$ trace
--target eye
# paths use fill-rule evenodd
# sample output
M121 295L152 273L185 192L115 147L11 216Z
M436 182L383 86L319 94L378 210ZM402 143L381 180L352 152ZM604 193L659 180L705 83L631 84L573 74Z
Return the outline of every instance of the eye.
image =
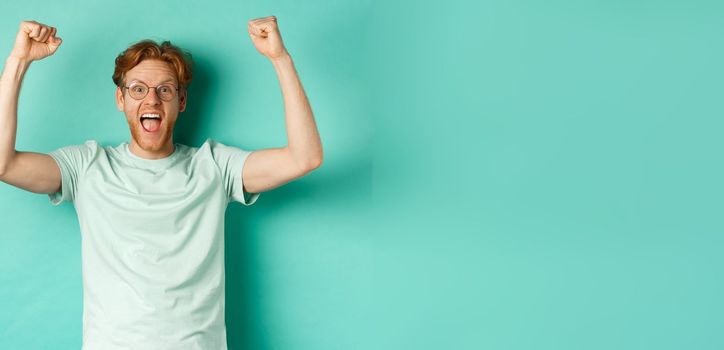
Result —
M167 94L171 92L172 88L168 86L165 85L157 87L159 88L156 89L161 93Z
M135 85L130 87L131 91L135 93L141 93L145 91L146 90L145 87L139 85Z

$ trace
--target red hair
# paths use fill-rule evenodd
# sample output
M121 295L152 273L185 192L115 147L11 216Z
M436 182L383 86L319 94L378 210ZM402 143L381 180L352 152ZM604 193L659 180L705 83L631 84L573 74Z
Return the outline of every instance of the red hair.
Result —
M125 74L145 59L154 59L164 61L170 64L176 75L180 88L185 88L190 84L192 77L192 67L193 63L191 54L172 44L168 41L164 41L160 45L154 41L146 39L133 44L115 58L115 69L112 78L115 85L120 87L125 84Z

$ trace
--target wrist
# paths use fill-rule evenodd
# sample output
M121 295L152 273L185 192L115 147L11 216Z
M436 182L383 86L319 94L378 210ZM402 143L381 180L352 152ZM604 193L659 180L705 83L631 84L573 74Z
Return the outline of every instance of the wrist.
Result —
M273 64L281 63L283 62L290 61L291 59L291 57L289 53L285 50L284 53L276 57L270 59Z
M6 59L6 64L19 65L26 66L30 65L31 62L32 64L32 60L25 58L18 57L11 54Z
M32 62L32 60L25 59L10 55L6 58L5 64L2 75L2 80L7 82L6 78L7 79L11 79L17 82L22 79L29 66Z

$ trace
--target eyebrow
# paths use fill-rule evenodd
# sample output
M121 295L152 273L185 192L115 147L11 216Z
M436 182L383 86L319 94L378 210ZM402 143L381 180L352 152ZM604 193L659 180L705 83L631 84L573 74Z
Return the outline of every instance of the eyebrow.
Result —
M162 81L158 84L171 83L175 83L175 80L171 78L169 78L169 79ZM133 79L128 83L137 82L141 82L147 85L148 85L148 83L140 79Z

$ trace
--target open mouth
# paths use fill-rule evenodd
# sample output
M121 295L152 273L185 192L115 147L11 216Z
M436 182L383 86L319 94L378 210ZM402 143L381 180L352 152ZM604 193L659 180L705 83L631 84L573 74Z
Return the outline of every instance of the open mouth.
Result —
M141 116L140 121L143 129L147 132L152 133L156 132L160 130L161 122L161 116L158 114L150 113L146 113Z

